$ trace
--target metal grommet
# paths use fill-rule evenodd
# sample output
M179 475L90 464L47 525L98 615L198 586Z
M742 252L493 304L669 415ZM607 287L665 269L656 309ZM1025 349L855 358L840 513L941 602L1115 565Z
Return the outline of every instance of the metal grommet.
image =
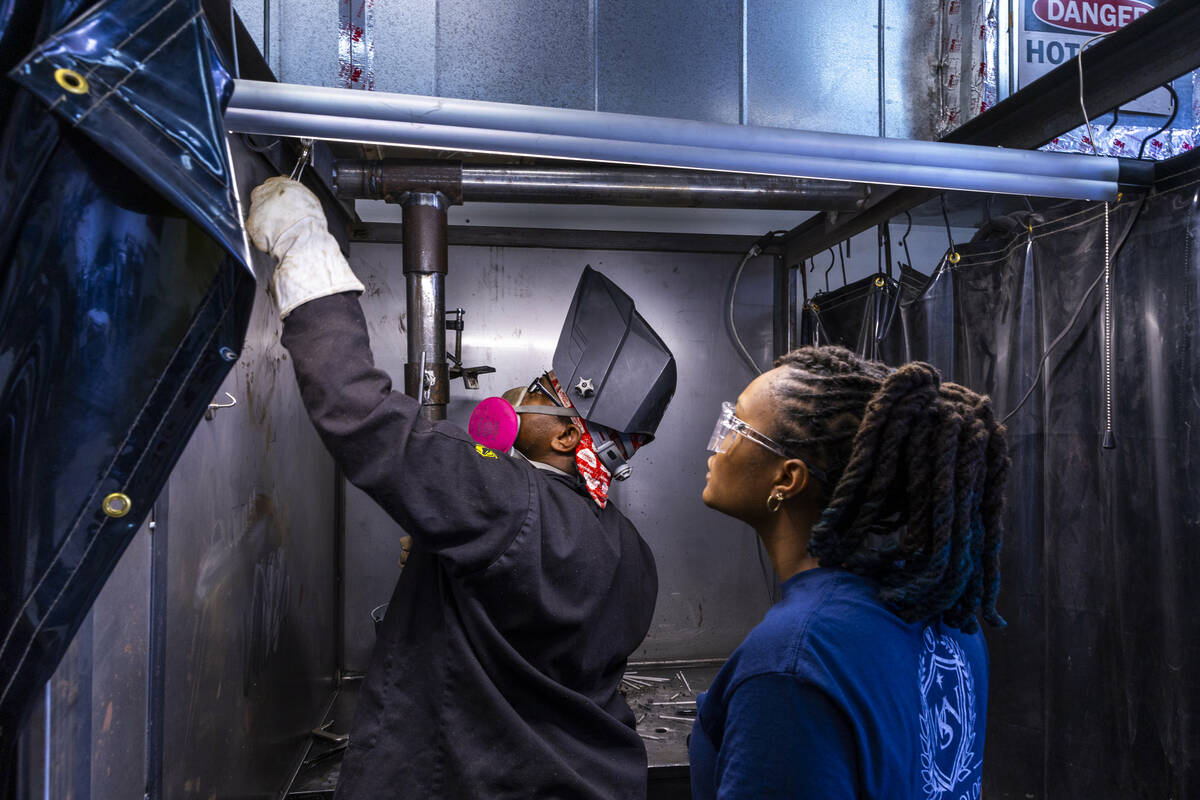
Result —
M950 264L955 265L959 263L961 259L961 255L957 252L953 252L949 255L948 260Z
M60 87L70 93L80 95L88 93L89 89L88 81L82 75L75 71L67 68L57 68L54 73L54 78Z
M126 516L130 511L132 507L132 501L128 496L122 493L111 493L102 500L102 509L106 515L112 518L120 518Z
M238 355L235 351L228 347L220 347L219 354L222 359L228 362L232 362L237 359Z
M879 288L884 288L886 283L884 278L881 276L875 277L874 285Z
M818 304L810 302L809 307L814 313L819 311L819 307Z

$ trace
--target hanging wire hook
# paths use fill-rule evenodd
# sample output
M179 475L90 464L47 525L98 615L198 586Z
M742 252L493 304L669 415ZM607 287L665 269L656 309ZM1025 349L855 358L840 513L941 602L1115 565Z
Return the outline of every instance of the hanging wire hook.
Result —
M301 138L302 150L290 176L291 180L299 181L307 164L311 161L311 158L314 140L310 138Z
M1098 155L1092 124L1085 106L1084 93L1083 55L1088 46L1097 40L1108 36L1112 32L1105 32L1092 37L1081 45L1078 52L1077 61L1079 80L1079 98L1080 106L1088 132L1089 141L1094 155Z
M910 212L905 210L906 222L906 229L901 239L901 244L904 250L906 262L902 266L912 267L912 260L907 243L907 239L912 230L912 217Z
M803 260L798 266L798 270L801 280L801 285L803 300L802 306L807 306L810 304L809 299L807 272Z
M944 193L940 195L941 209L949 244L947 260L951 265L955 265L959 262L961 258L960 254L956 251L950 224L947 206Z
M230 408L237 405L237 400L231 393L225 392L230 402L226 403L218 403L214 402L209 404L204 414L204 418L210 421L214 419L216 409Z
M1151 141L1157 136L1170 128L1175 119L1179 109L1179 100L1178 95L1170 82L1167 82L1162 85L1169 92L1171 103L1171 109L1170 114L1163 126L1143 138L1138 151L1137 158L1142 159L1147 142Z
M826 269L824 274L825 278L825 291L829 292L829 274L836 264L836 256L832 247L830 247L829 251L831 259L829 267Z

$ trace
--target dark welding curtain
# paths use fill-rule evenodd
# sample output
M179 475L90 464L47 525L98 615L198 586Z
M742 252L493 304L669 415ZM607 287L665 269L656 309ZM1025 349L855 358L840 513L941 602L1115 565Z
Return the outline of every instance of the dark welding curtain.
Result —
M13 748L19 728L114 566L149 511L190 434L239 352L254 296L218 102L229 81L214 52L198 0L113 0L86 8L75 0L0 0L0 460L6 468L0 481L0 798L14 792ZM58 84L73 73L76 83Z
M906 354L900 306L919 297L928 281L928 276L901 264L899 281L881 273L861 279L832 291L817 293L802 307L800 325L802 342L806 344L834 344L847 347L863 357L893 363L903 361Z
M991 395L1002 416L1030 396L1008 423L1012 466L1000 609L1009 626L988 631L992 668L984 783L987 798L1185 798L1200 795L1200 624L1195 621L1196 568L1200 565L1200 273L1196 241L1200 226L1200 158L1170 164L1150 196L1126 198L1113 206L1108 224L1113 248L1114 379L1111 399L1116 448L1104 450L1103 293L1104 205L1079 202L990 224L973 243L959 247L961 263L938 270L918 298L901 301L901 357L931 361L950 379ZM1038 363L1046 349L1066 329L1034 384Z

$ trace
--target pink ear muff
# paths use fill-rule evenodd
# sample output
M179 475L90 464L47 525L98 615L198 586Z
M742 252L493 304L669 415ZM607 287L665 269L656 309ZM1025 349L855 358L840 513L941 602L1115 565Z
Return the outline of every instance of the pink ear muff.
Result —
M509 450L515 442L519 429L519 418L511 403L500 397L490 397L480 402L471 414L468 424L468 432L475 441L495 451L504 452Z

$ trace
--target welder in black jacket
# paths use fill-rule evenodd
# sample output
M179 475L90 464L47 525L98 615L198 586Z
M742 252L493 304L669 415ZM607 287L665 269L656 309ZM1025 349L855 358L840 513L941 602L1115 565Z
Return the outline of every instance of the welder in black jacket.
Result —
M414 546L391 599L364 683L337 794L341 798L637 798L646 795L646 754L618 685L627 660L648 631L658 589L654 559L633 525L606 499L607 473L592 474L597 461L627 474L626 458L654 432L610 429L594 422L597 383L580 381L574 404L553 371L536 380L516 401L520 429L513 454L477 443L452 423L423 421L418 401L394 390L387 375L374 366L364 317L355 294L363 290L331 237L317 198L297 182L275 177L254 191L247 227L256 245L279 259L272 286L284 320L283 333L312 422L348 478L385 508L413 538ZM585 341L618 341L618 352L630 336L595 330L579 333L588 316L579 292L554 365L571 369L596 355ZM642 396L611 397L658 422L674 388L674 363L664 345L657 365L663 376ZM591 284L622 295L614 285L589 269ZM662 345L628 303L632 318ZM648 364L643 352L637 367L644 375Z

